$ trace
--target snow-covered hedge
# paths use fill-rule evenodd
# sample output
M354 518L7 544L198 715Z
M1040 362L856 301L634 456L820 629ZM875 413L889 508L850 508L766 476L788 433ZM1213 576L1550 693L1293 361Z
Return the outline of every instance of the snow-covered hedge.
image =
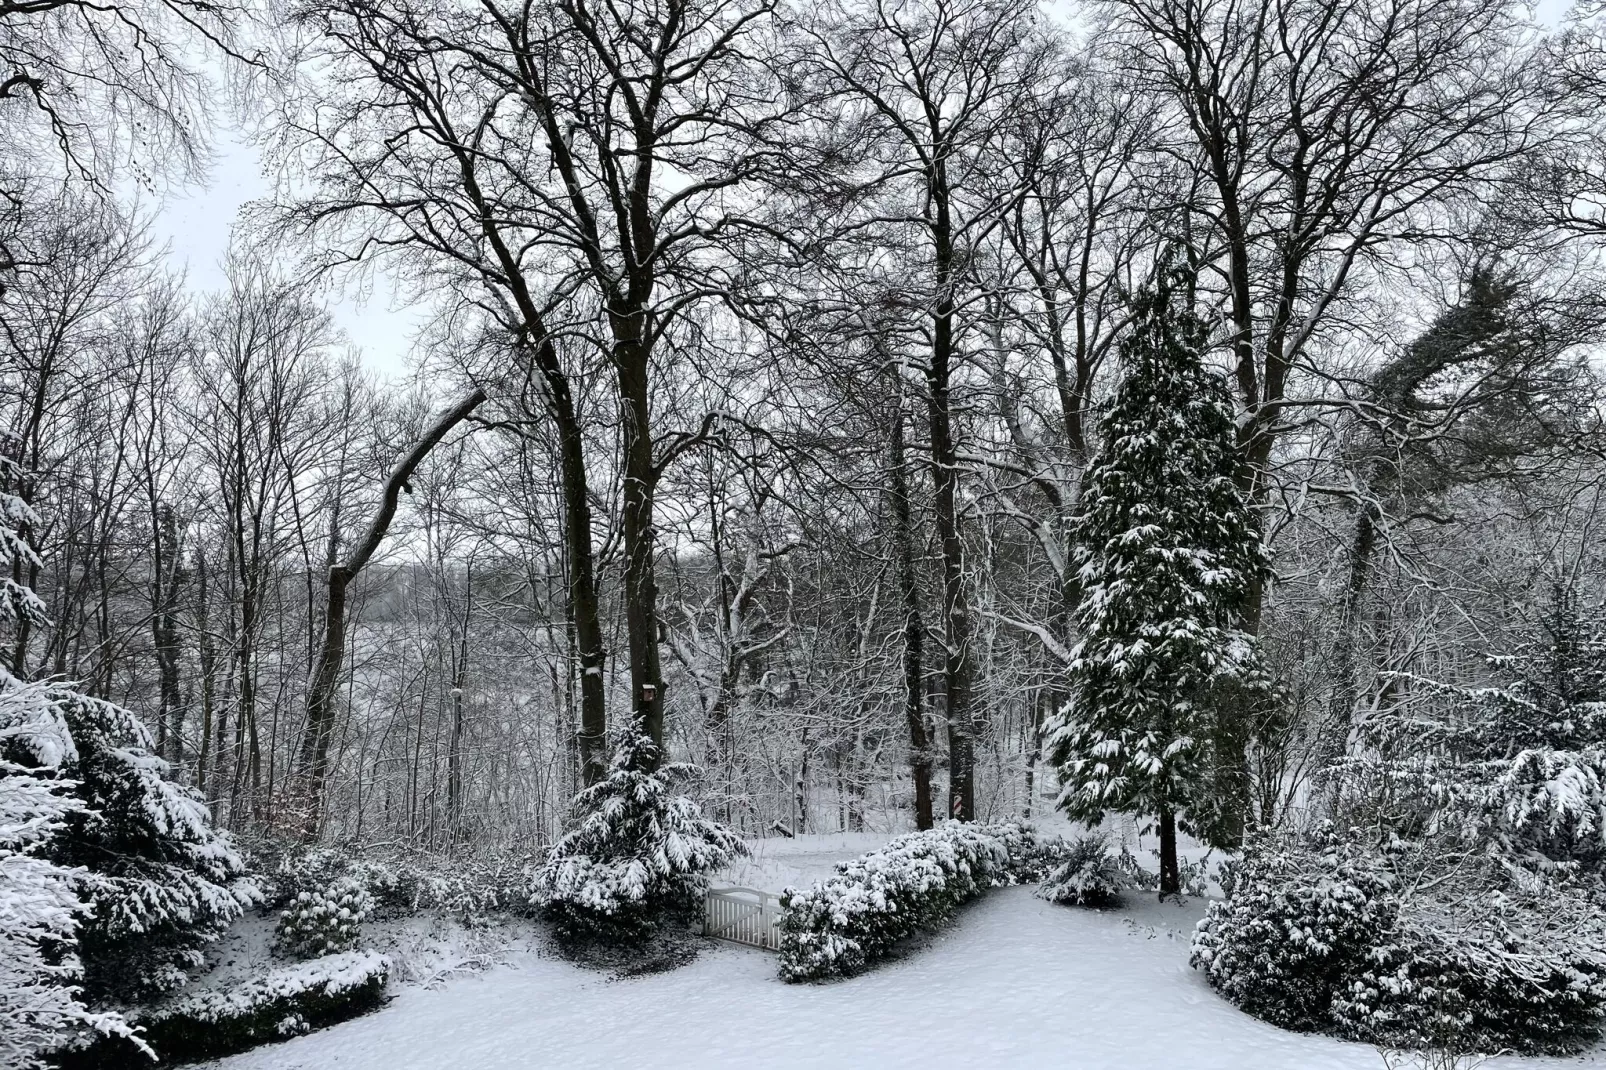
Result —
M1195 933L1191 959L1221 994L1251 1014L1284 1027L1334 1034L1390 1047L1479 1052L1565 1053L1579 1050L1594 1041L1606 999L1606 955L1598 909L1566 887L1498 888L1469 863L1465 873L1420 880L1407 845L1386 852L1327 830L1312 844L1265 842L1251 845L1227 879L1228 898L1211 904Z
M782 895L780 959L782 979L795 982L851 975L891 953L902 940L947 918L955 908L997 885L1013 883L1039 862L1039 842L1031 828L1013 823L989 825L948 821L933 829L899 836L880 849L837 866L838 875L803 890L787 888Z
M272 874L266 897L268 907L286 910L304 893L320 894L344 881L356 882L371 899L371 918L396 920L424 913L450 915L470 923L496 914L523 913L530 909L529 874L533 860L529 855L484 851L444 856L422 852L362 854L325 846L301 847L266 842L255 845L254 858L261 869Z
M302 1034L340 1022L379 1006L388 977L389 959L372 952L345 952L282 968L228 989L198 993L156 1006L133 1016L132 1022L142 1030L143 1038L165 1063L218 1057ZM62 1062L71 1070L125 1068L148 1064L124 1041L109 1039L67 1056Z

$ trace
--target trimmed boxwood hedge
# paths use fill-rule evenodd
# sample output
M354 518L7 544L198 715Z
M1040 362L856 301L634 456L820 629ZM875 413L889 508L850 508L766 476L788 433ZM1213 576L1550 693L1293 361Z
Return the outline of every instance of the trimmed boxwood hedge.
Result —
M163 1063L185 1062L224 1056L326 1027L374 1009L382 1000L389 969L388 958L372 952L344 952L285 967L227 989L196 993L127 1016ZM82 1049L66 1052L57 1061L67 1070L109 1070L149 1065L149 1059L122 1037L105 1037Z
M838 875L804 890L786 889L782 895L780 958L782 980L797 982L849 976L890 955L904 939L945 920L955 908L994 886L1013 883L1040 868L1038 838L1031 828L1013 822L988 825L947 821L933 829L899 836L880 849L838 866Z

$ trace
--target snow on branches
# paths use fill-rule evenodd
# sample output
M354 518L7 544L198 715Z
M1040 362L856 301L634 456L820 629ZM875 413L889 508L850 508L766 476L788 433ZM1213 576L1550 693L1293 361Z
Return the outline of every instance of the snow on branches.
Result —
M605 777L575 797L580 823L554 846L535 876L534 903L548 913L565 937L598 939L606 943L633 943L647 939L667 921L689 918L699 909L707 874L747 851L739 837L723 826L704 818L698 804L673 789L695 772L684 764L652 765L652 741L630 732L620 739Z
M1080 591L1075 616L1079 640L1070 653L1070 699L1046 728L1047 742L1064 784L1058 804L1072 817L1096 823L1108 811L1148 814L1197 811L1194 822L1212 840L1231 840L1231 816L1209 821L1202 810L1212 800L1229 812L1246 785L1210 782L1243 767L1243 739L1232 721L1266 686L1254 640L1237 627L1236 617L1247 593L1268 566L1256 523L1235 482L1234 423L1225 385L1202 364L1209 328L1191 308L1186 275L1171 269L1134 299L1132 326L1120 349L1126 375L1101 425L1102 448L1087 471L1080 511L1073 522L1073 566Z

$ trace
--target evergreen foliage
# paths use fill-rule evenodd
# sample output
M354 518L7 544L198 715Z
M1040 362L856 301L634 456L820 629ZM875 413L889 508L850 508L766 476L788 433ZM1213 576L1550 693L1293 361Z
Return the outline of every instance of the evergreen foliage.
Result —
M91 1012L80 999L81 963L75 947L88 904L82 895L85 873L49 858L49 847L73 819L83 817L84 803L74 795L75 782L63 773L79 760L73 737L51 684L23 682L0 666L0 1062L9 1067L34 1068L68 1036L89 1032L125 1038L129 1051L141 1050L120 1015ZM39 520L17 496L0 491L0 624L43 619L43 605L30 589L12 580L13 565L37 561L17 528ZM11 462L0 457L0 476Z
M1247 1012L1287 1028L1331 1033L1383 1046L1461 1052L1561 1053L1580 1050L1595 1041L1606 1000L1606 936L1598 906L1571 887L1548 883L1519 888L1499 884L1499 867L1468 862L1448 867L1438 850L1398 839L1378 847L1327 826L1309 841L1263 840L1250 845L1229 878L1227 899L1212 903L1194 935L1192 962L1218 991Z
M1047 727L1047 743L1064 785L1058 803L1070 817L1096 823L1108 811L1144 814L1183 813L1208 840L1232 840L1233 810L1241 807L1242 735L1236 728L1246 705L1268 691L1254 641L1237 627L1236 616L1252 583L1268 569L1257 525L1234 480L1234 422L1224 383L1203 364L1208 327L1189 305L1186 275L1171 270L1134 299L1132 325L1120 349L1125 376L1100 427L1103 446L1086 473L1080 511L1073 522L1074 568L1081 594L1074 614L1080 640L1070 653L1069 700Z
M128 710L57 684L45 690L74 742L75 756L62 770L75 781L74 794L83 806L50 841L48 855L58 863L82 868L92 913L79 932L86 995L98 1000L141 1000L181 985L203 962L202 949L218 939L256 898L255 886L246 878L244 862L227 835L213 828L207 808L196 792L171 780L168 764L154 755L146 728Z
M1024 873L1042 864L1042 846L1031 828L1011 823L992 825L947 821L932 829L899 836L882 848L837 866L838 875L804 890L786 889L782 896L780 959L782 980L797 982L849 976L892 954L900 942L947 919L961 905L995 886L1013 883Z
M1110 851L1108 838L1102 834L1094 833L1066 843L1059 852L1059 860L1048 873L1037 894L1044 899L1061 904L1102 908L1112 907L1120 904L1121 892L1131 884L1131 876L1122 868L1120 859Z
M361 924L372 914L373 898L356 878L344 877L328 883L299 891L281 914L275 933L275 948L281 954L300 960L353 949L361 936Z
M137 1013L133 1019L152 1049L166 1063L215 1058L314 1031L372 1010L382 1002L391 964L385 957L371 952L345 952L282 968L222 990L201 992L178 998ZM61 1061L64 1070L118 1070L145 1063L130 1044L121 1038L109 1038L66 1055Z
M739 837L725 827L703 817L699 805L673 788L695 772L690 765L654 762L655 743L636 732L626 732L619 740L605 777L575 797L580 823L553 847L535 875L534 902L554 921L561 936L573 940L595 940L609 945L642 943L669 922L689 922L698 916L708 874L747 850Z

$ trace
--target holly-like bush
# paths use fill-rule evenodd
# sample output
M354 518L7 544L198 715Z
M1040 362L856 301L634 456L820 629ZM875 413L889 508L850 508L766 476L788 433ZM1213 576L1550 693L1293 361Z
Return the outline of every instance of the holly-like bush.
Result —
M361 935L361 925L372 912L373 898L355 878L345 877L298 892L282 912L275 932L275 947L280 954L299 959L306 959L348 950L355 947Z

